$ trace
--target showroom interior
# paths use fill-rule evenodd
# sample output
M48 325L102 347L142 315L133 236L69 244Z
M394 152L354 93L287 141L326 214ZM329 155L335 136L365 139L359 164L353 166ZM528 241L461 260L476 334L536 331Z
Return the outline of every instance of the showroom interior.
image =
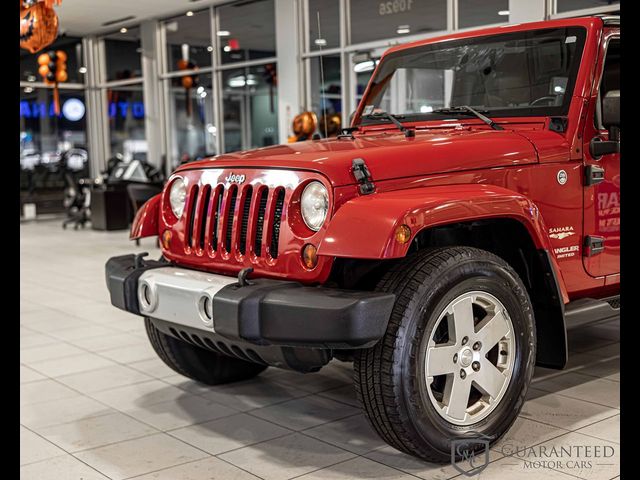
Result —
M155 355L141 319L112 307L105 285L105 263L110 256L146 252L155 259L161 255L159 238L128 239L136 209L161 190L164 182L178 166L221 154L285 144L295 139L294 119L303 112L313 112L317 120L313 134L318 138L335 137L348 126L382 53L390 46L480 28L591 15L620 15L620 2L609 0L139 0L64 0L54 7L59 21L58 36L50 46L35 53L20 49L20 446L21 479L228 479L467 478L452 466L425 462L400 452L380 439L362 415L351 380L352 364L335 360L313 376L270 367L253 380L212 388L176 374ZM506 444L557 445L568 439L578 444L619 446L619 318L569 332L569 365L561 371L537 367L523 410L505 439ZM570 474L548 466L524 472L518 460L493 447L481 478L613 479L619 476L618 456L599 467ZM54 85L41 74L41 53L64 51L66 78ZM109 187L113 178L121 175L145 180L139 190Z

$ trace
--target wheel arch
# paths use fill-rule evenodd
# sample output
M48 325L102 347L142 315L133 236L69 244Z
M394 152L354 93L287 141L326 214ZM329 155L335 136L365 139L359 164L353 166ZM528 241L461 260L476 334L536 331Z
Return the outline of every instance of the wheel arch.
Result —
M567 358L566 329L564 319L564 305L568 300L567 292L552 251L546 227L537 207L531 200L516 192L492 185L453 185L401 190L359 197L344 204L332 218L323 242L319 245L318 254L337 256L337 263L348 262L344 270L355 271L353 259L368 266L362 269L363 275L384 264L389 260L403 258L422 249L446 246L472 246L489 251L501 257L511 265L525 283L534 308L537 331L537 365L553 368L564 368ZM404 224L412 230L409 243L401 244L395 240L395 228Z
M136 213L131 228L129 236L130 240L134 240L147 237L157 236L159 233L159 219L161 194L159 193L144 203Z

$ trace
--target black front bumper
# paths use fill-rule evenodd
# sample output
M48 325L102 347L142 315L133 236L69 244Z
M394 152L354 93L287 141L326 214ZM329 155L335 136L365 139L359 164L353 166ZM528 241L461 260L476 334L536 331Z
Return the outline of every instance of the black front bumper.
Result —
M305 286L297 282L267 279L250 279L248 285L233 283L221 288L213 297L213 326L210 333L232 341L242 341L255 345L342 349L362 348L374 345L384 335L395 299L393 294ZM110 258L106 264L106 279L113 306L135 314L146 316L141 311L138 301L138 280L145 271L172 265L161 261L141 261L132 254Z

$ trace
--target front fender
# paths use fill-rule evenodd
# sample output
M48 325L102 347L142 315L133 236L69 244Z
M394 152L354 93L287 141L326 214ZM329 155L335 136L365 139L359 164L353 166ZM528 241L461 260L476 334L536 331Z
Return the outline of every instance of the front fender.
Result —
M404 224L411 228L411 241L421 231L430 227L467 221L492 218L512 218L518 220L526 227L538 249L550 249L549 238L537 206L525 196L499 186L479 184L466 184L428 187L400 190L358 197L347 202L336 212L318 249L318 254L340 257L384 259L405 257L411 242L400 244L395 239L394 233L397 226Z
M141 208L137 211L132 224L129 237L132 240L159 235L159 209L161 194L157 194L144 203Z
M518 193L500 186L480 184L448 185L399 190L357 197L342 205L331 220L326 233L318 248L318 255L367 259L388 259L404 257L416 235L425 229L448 224L494 218L513 218L525 226L537 249L551 252L552 248L543 219L536 205L528 198ZM556 273L558 286L563 302L568 302L568 295L555 258L549 255L552 269ZM403 224L411 228L411 241L401 244L395 240L395 228Z

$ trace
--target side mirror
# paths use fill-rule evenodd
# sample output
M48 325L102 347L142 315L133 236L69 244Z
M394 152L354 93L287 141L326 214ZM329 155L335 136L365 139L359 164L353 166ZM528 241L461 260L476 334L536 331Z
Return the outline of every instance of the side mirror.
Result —
M602 119L603 126L609 130L613 127L620 127L620 90L612 90L607 92L603 100Z
M602 117L603 126L609 131L609 139L603 142L599 137L594 137L590 143L590 153L593 158L597 159L604 155L620 153L620 92L618 89L607 92L603 100Z

